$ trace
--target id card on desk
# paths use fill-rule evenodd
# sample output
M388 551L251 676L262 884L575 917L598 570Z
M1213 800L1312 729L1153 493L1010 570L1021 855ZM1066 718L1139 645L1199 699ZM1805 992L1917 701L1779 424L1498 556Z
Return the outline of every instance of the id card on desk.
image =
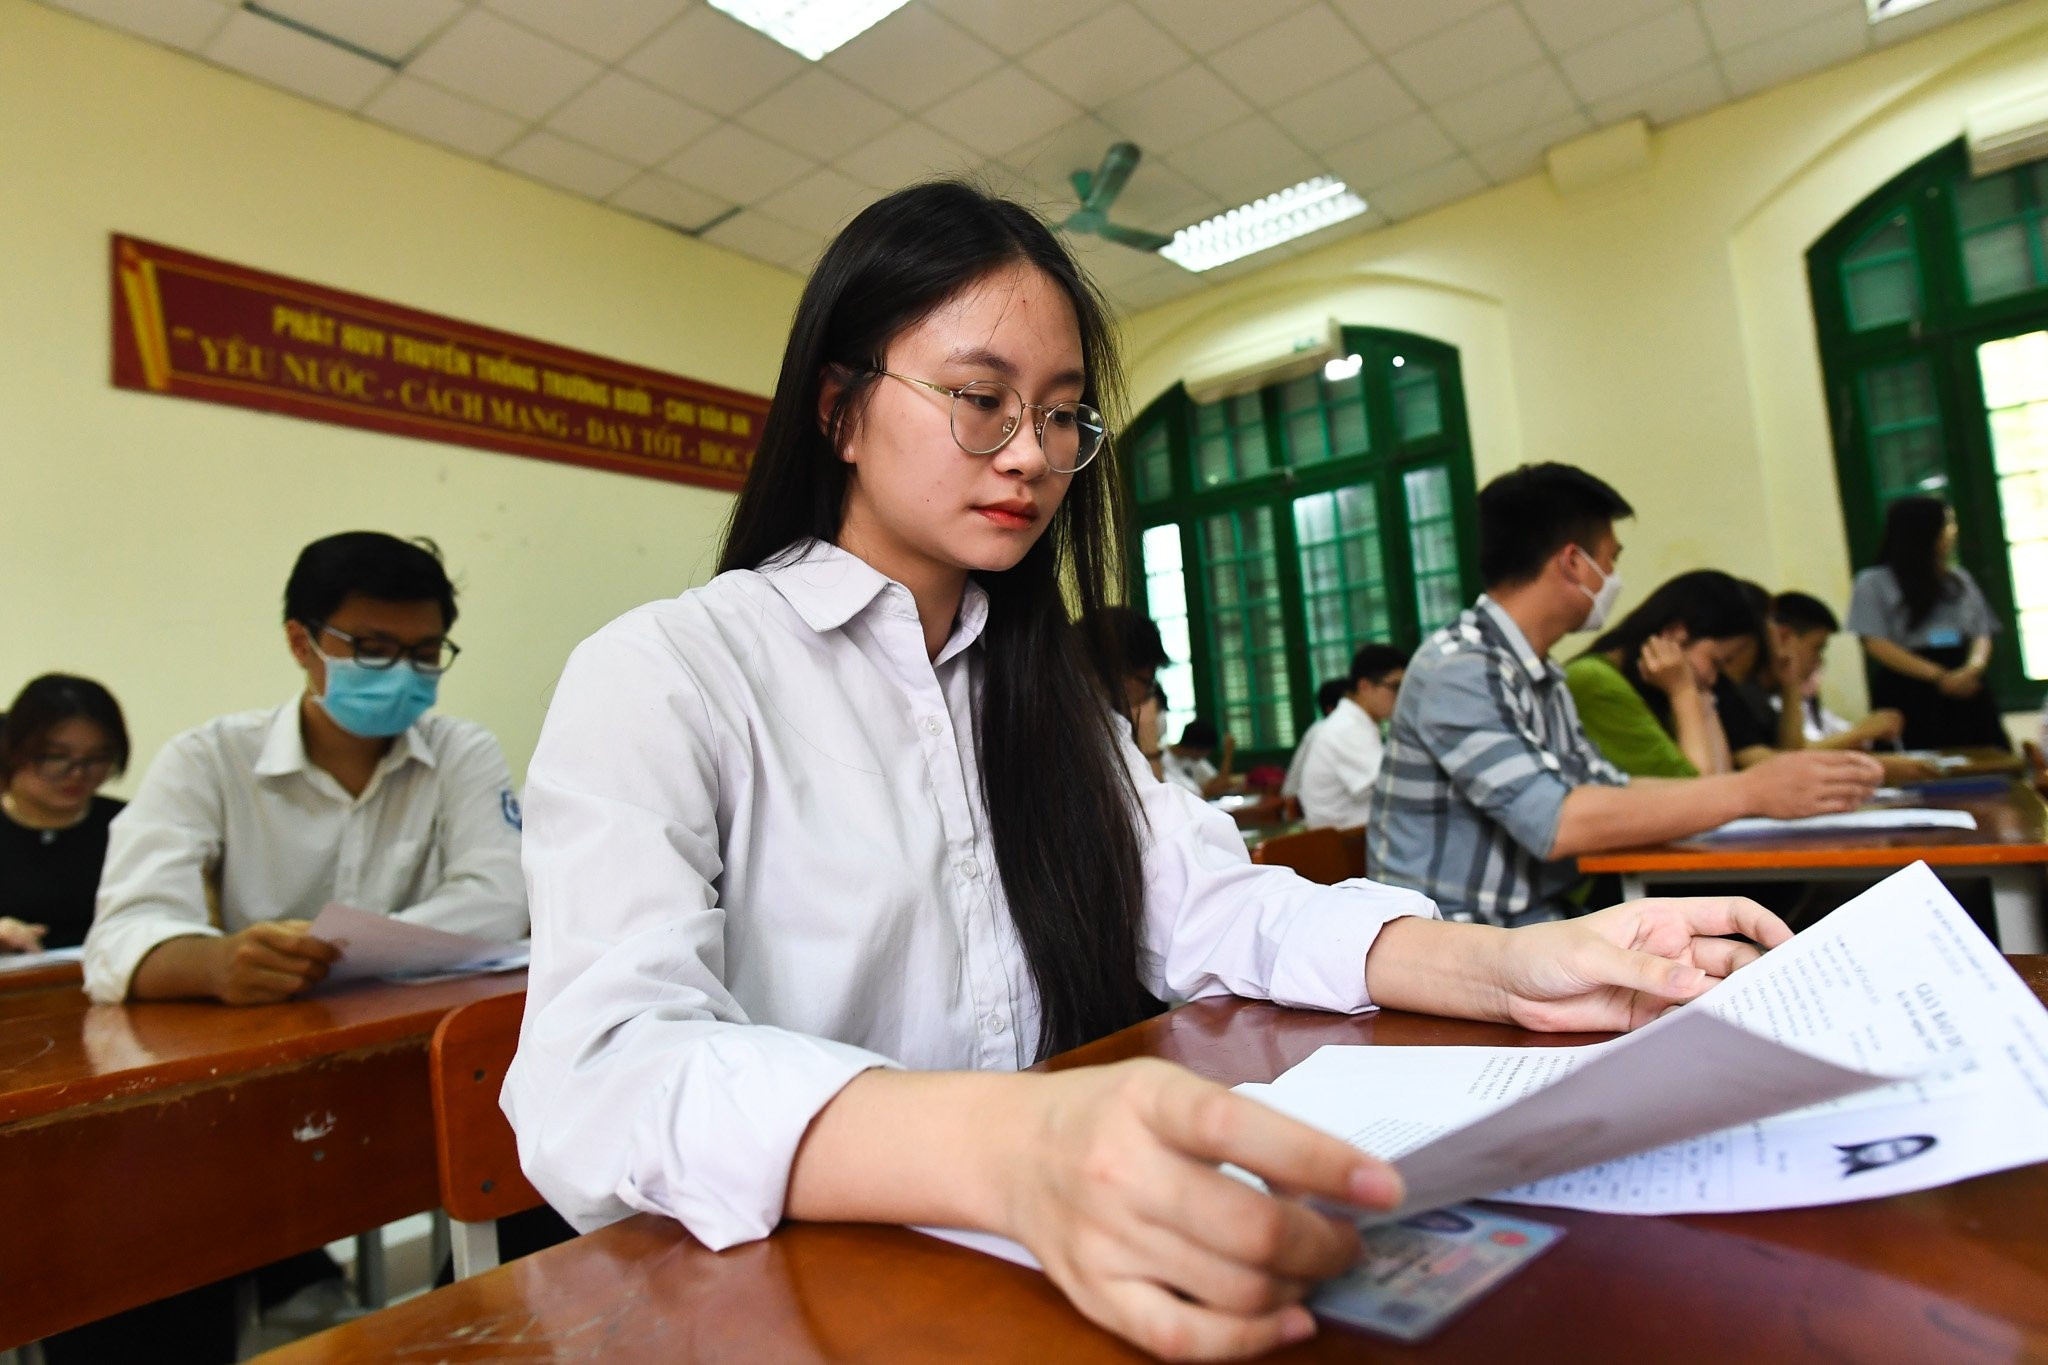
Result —
M1363 1257L1350 1272L1321 1286L1308 1302L1315 1314L1409 1343L1425 1339L1563 1236L1562 1228L1462 1204L1362 1229Z

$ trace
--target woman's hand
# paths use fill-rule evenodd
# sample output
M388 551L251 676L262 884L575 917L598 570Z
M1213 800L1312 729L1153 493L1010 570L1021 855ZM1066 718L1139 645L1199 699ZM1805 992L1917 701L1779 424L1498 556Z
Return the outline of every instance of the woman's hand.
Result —
M19 952L32 952L40 950L47 927L43 925L28 923L12 917L0 916L0 951Z
M1864 745L1881 742L1897 742L1903 734L1904 726L1903 713L1895 708L1881 708L1872 711L1860 721L1853 725L1848 733L1854 737L1853 742Z
M1318 1281L1346 1271L1359 1251L1355 1228L1287 1196L1314 1195L1359 1208L1386 1209L1398 1204L1402 1186L1390 1166L1340 1141L1163 1061L1141 1060L1032 1078L1015 1182L1008 1193L1007 1231L1031 1249L1052 1279L1088 1318L1168 1360L1223 1359L1257 1354L1312 1335L1315 1321L1300 1303ZM1283 1197L1264 1193L1217 1170L1219 1162L1231 1162L1264 1178Z
M1659 635L1645 639L1638 657L1637 669L1644 681L1675 699L1696 691L1697 681L1682 645L1669 636Z
M1982 687L1982 674L1965 667L1947 670L1937 683L1939 690L1946 696L1959 699L1974 696Z
M1671 1005L1695 998L1761 954L1761 948L1777 947L1793 936L1782 920L1756 902L1739 896L1637 900L1574 919L1505 931L1497 965L1502 1015L1524 1028L1545 1031L1597 1032L1628 1030L1649 1022ZM1754 943L1734 942L1719 935L1743 934Z

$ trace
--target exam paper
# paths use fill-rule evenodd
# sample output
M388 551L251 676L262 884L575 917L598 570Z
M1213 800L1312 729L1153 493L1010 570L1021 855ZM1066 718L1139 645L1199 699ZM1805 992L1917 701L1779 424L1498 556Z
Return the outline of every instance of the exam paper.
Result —
M1923 1189L2048 1158L2048 1013L1922 863L1889 878L1697 1001L1622 1039L1576 1048L1431 1048L1325 1047L1269 1085L1241 1090L1398 1164L1410 1188L1400 1214L1476 1196L1618 1213L1726 1212L1834 1203Z
M501 944L416 924L338 903L329 903L314 920L308 933L341 949L341 956L328 971L327 981L343 981L367 978L432 979L521 965L503 959L526 946Z
M1924 828L1950 828L1972 830L1978 827L1974 815L1966 811L1917 807L1884 807L1787 819L1760 817L1739 818L1691 837L1704 840L1790 834L1864 832Z
M0 974L63 963L82 962L84 950L82 944L68 947L17 953L0 952Z

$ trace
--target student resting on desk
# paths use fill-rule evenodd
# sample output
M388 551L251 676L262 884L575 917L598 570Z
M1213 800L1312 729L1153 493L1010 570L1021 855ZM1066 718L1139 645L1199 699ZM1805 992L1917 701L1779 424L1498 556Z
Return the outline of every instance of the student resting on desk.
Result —
M1389 731L1387 758L1373 797L1368 863L1378 878L1427 893L1445 915L1510 926L1559 918L1577 912L1577 855L1678 839L1746 815L1797 816L1852 809L1868 798L1879 780L1879 765L1860 753L1804 753L1779 756L1744 772L1688 779L1629 779L1599 754L1584 733L1562 671L1548 653L1566 634L1603 627L1620 588L1614 522L1632 511L1607 484L1569 465L1524 466L1494 480L1479 494L1479 569L1486 593L1456 621L1434 633L1410 661Z
M1226 735L1220 739L1221 765L1210 758L1218 752L1219 740L1214 723L1198 716L1185 724L1177 741L1164 751L1161 775L1164 780L1181 786L1206 799L1244 788L1244 779L1232 772L1235 752L1234 740Z
M1394 710L1408 657L1390 644L1368 643L1355 652L1348 680L1349 688L1318 732L1316 748L1304 764L1299 795L1305 823L1312 827L1353 828L1364 826L1369 815L1369 798L1383 759L1382 727Z
M95 793L112 776L126 770L130 744L119 705L103 685L82 677L50 673L28 682L0 722L0 899L0 952L22 952L79 946L90 926L111 821L125 803Z
M900 190L859 214L822 255L799 304L773 402L712 583L621 616L575 650L559 682L531 768L525 859L536 932L527 1013L503 1097L527 1172L551 1202L586 1230L646 1209L674 1218L714 1249L768 1235L783 1218L924 1223L989 1230L1023 1242L1083 1313L1151 1351L1182 1357L1252 1354L1314 1332L1301 1298L1356 1255L1356 1232L1292 1195L1384 1208L1399 1197L1387 1165L1173 1065L1147 1060L1035 1076L1008 1073L1157 1013L1162 998L1237 994L1347 1012L1384 1005L1563 1029L1628 1028L1705 989L1756 951L1714 936L1738 931L1774 944L1786 931L1759 906L1731 899L1647 902L1517 933L1438 921L1426 898L1361 881L1328 888L1250 861L1232 819L1148 773L1068 620L1067 603L1096 608L1117 573L1122 480L1100 411L1118 396L1109 314L1060 241L1030 211L958 183ZM1275 1198L1219 1172L1228 1160L1293 1193Z
M1670 579L1566 666L1564 675L1584 731L1607 761L1631 777L1691 777L1732 771L1733 764L1714 694L1723 670L1735 661L1750 662L1757 656L1763 626L1736 578L1715 570L1697 570Z
M1831 608L1817 598L1801 592L1787 592L1770 599L1768 629L1770 647L1751 679L1751 688L1764 697L1771 731L1754 745L1732 745L1737 766L1750 767L1779 751L1805 748L1870 750L1875 744L1896 743L1903 729L1903 715L1894 709L1879 708L1853 724L1825 709L1816 693L1828 641L1841 627ZM1924 780L1937 774L1927 762L1897 754L1873 754L1885 768L1888 783Z
M285 591L285 643L304 676L304 690L281 707L220 717L172 739L153 762L131 804L114 823L85 962L86 986L97 1001L208 996L238 1005L282 1000L323 979L336 951L307 933L308 922L330 901L492 941L517 941L527 928L518 859L520 810L496 739L474 723L427 714L457 648L446 636L456 617L453 588L433 548L373 532L350 532L315 541L297 559Z
M1954 512L1938 498L1913 496L1896 499L1888 508L1877 566L1859 572L1854 580L1846 628L1860 637L1868 657L1872 706L1898 710L1904 717L1903 744L1915 749L1981 746L2010 749L1995 697L1983 683L1999 624L1969 571L1952 563L1957 533Z

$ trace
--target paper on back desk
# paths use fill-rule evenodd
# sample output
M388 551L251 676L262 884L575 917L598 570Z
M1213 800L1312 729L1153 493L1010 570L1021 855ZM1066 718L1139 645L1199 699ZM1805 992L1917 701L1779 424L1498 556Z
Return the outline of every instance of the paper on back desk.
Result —
M1479 1195L1616 1212L1726 1211L1836 1202L1940 1185L1967 1176L2048 1158L2048 1012L1975 929L1930 871L1918 864L1896 874L1692 1005L1620 1040L1578 1048L1323 1048L1256 1097L1395 1161L1410 1182L1409 1209Z
M1796 818L1744 817L1690 837L1705 840L1788 834L1849 833L1925 828L1977 829L1976 817L1968 811L1919 807L1884 807Z
M332 967L326 980L341 981L444 970L503 951L505 945L407 922L338 903L327 904L312 923L309 934L341 948L341 957Z

